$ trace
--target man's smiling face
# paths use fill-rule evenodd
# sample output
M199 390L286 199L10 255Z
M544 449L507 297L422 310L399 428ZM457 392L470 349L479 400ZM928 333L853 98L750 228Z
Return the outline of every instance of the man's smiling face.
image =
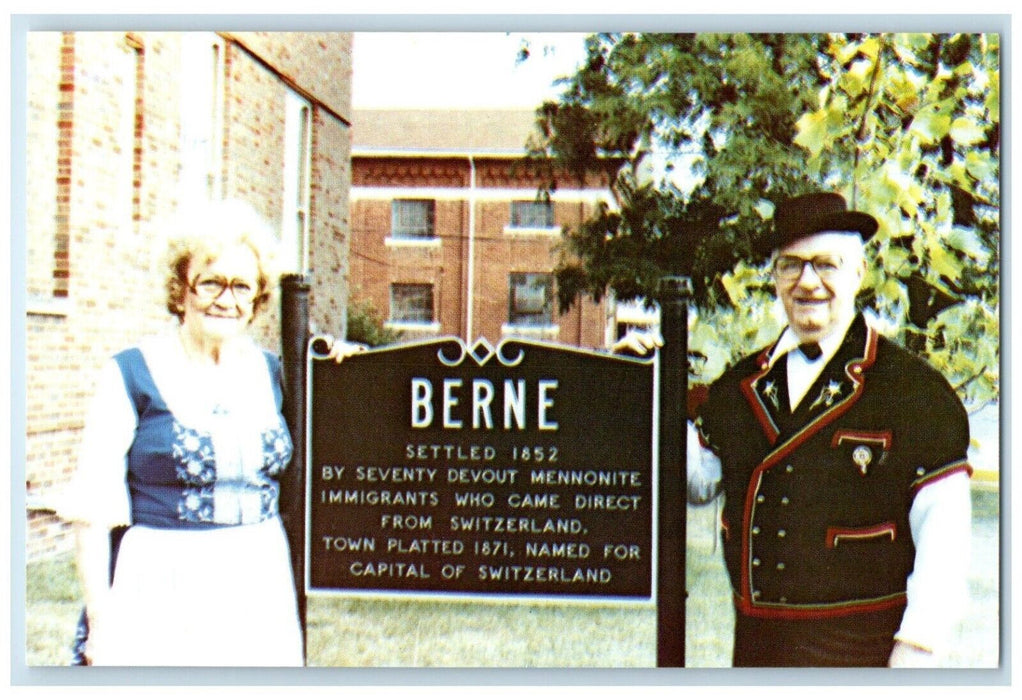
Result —
M802 342L815 342L846 326L855 314L855 299L861 287L865 274L865 261L862 242L858 233L836 232L821 232L795 241L779 250L774 263L773 274L776 289L792 329Z

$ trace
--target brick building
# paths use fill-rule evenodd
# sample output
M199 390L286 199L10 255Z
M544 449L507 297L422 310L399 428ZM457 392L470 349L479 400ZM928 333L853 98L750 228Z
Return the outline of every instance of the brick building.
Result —
M535 126L532 111L355 110L353 132L351 208L352 212L351 293L355 300L368 301L390 328L401 332L404 339L449 335L473 341L481 336L494 343L507 336L528 337L593 348L606 348L616 329L611 303L578 302L565 314L558 313L553 274L562 227L575 225L588 215L597 201L610 198L605 184L594 178L577 188L558 187L549 202L537 201L538 180L522 167L528 136Z
M72 472L84 411L98 367L109 355L170 323L164 304L159 222L195 198L242 198L253 204L278 232L286 269L311 273L310 315L318 328L342 336L347 302L348 192L350 183L351 35L340 33L110 32L30 32L27 37L26 208L26 239L26 475L29 558L68 548L67 528L54 516L48 500ZM257 322L256 338L270 349L279 348L279 307Z

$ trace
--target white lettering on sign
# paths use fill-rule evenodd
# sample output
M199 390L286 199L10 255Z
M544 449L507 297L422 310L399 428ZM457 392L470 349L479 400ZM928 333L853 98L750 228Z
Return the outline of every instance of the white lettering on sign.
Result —
M575 509L580 510L586 509L593 510L637 510L642 496L624 495L580 494L575 494Z
M491 445L433 444L418 444L410 443L405 445L405 458L409 460L423 460L444 458L448 460L467 461L493 461L497 454L496 449Z
M527 429L526 400L528 389L525 379L505 379L501 386L502 422L499 426L504 430L523 430ZM491 381L479 378L471 379L470 392L470 404L467 419L472 428L478 430L492 430L497 425L494 420L493 405L498 390ZM412 377L410 387L410 422L413 429L425 429L433 427L438 407L434 405L434 383L428 378ZM464 387L464 380L457 378L444 378L442 382L439 402L441 428L448 430L459 430L465 427L466 417L461 407L461 393ZM560 387L557 379L539 379L534 389L536 400L536 429L544 431L557 431L560 423L551 416L555 405L554 392Z
M423 564L419 563L393 562L369 562L353 561L349 567L349 571L355 577L403 578L412 578L427 579L432 577Z

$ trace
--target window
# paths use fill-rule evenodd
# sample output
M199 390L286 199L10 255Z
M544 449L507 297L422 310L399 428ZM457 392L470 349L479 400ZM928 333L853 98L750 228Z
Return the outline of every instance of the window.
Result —
M433 290L433 284L391 284L390 323L416 323L423 324L432 323L434 319Z
M285 140L282 223L281 228L282 260L287 270L304 274L308 269L309 217L311 196L310 183L311 161L312 110L309 101L288 89L285 102Z
M512 201L511 205L510 228L538 229L554 228L553 204L547 201Z
M392 205L392 217L391 236L396 239L422 239L434 237L435 205L434 200L393 200Z
M511 273L509 281L510 292L509 297L509 324L527 326L547 326L552 324L553 296L553 275L548 273Z
M182 39L181 74L188 77L183 81L179 99L181 107L181 151L182 161L180 173L181 195L182 199L218 199L223 196L222 167L223 113L225 97L225 52L223 39L213 33L197 32L184 34Z

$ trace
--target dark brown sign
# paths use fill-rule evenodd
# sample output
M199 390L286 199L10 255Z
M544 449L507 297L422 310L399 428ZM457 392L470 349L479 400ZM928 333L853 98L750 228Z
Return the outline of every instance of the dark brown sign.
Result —
M521 340L507 340L495 347L482 339L470 348L455 338L366 352L339 363L310 358L307 587L309 591L384 591L425 593L650 598L652 594L653 536L653 363Z

